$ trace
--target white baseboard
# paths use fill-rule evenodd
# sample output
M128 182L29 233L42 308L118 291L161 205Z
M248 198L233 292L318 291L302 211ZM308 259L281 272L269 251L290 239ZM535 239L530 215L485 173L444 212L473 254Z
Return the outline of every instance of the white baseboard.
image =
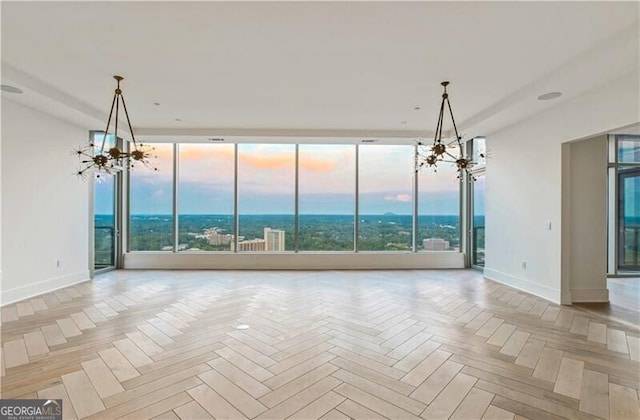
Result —
M571 305L573 301L572 298L571 291L562 291L561 294L561 304L564 305Z
M579 303L609 303L609 292L606 288L604 289L572 289L571 294L572 302Z
M83 282L90 280L90 275L89 271L81 271L83 272L74 273L37 282L7 290L2 290L0 293L0 306L4 306L13 303L49 292Z
M484 277L491 280L537 296L558 304L560 303L561 289L556 289L527 280L520 278L495 270L488 268L484 268Z

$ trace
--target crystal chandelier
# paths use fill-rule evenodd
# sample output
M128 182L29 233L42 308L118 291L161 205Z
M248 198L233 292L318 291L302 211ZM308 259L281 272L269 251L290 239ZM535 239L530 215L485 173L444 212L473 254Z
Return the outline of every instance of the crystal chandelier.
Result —
M415 166L417 171L425 167L433 168L435 172L438 162L452 163L456 165L457 171L457 178L461 179L464 173L469 171L473 163L470 159L465 156L462 142L458 132L451 108L447 90L450 81L445 81L441 83L444 88L433 144L428 146L420 141L417 144ZM455 139L448 144L444 143L442 138L443 120L445 110L445 104L451 118Z
M114 78L117 82L117 86L115 90L107 123L101 143L99 147L95 144L93 140L86 145L74 150L80 161L80 166L76 173L78 176L84 176L90 171L95 171L98 178L101 173L110 173L116 168L132 168L137 165L143 165L155 171L158 169L149 162L157 156L152 155L153 149L143 144L137 143L133 131L120 85L123 77L115 75ZM132 141L130 143L129 152L122 150L116 145L107 148L107 138L115 108L114 129L114 135L117 142L118 136L118 116L121 103L122 104Z

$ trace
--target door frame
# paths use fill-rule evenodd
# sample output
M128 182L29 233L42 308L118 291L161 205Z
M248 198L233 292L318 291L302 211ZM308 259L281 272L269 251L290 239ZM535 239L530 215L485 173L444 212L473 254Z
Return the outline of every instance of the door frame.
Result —
M475 219L474 206L475 201L474 188L475 182L481 177L485 177L485 184L486 182L486 172L484 168L471 172L469 176L467 195L468 208L467 215L468 237L467 251L469 266L472 268L479 270L484 270L484 265L477 265L474 259L474 250L475 236L474 232L476 227L474 220ZM486 222L485 224L485 230L486 228Z
M625 197L624 178L631 178L640 177L640 167L631 167L617 172L617 187L616 191L617 197L617 235L617 257L616 266L617 270L630 271L636 272L640 271L640 262L635 265L625 265L624 262L625 255L624 248L625 237L624 232L625 227L624 216L624 203Z
M114 265L98 269L95 268L95 173L92 172L88 181L89 185L89 227L88 231L89 235L89 270L91 279L98 274L118 269L123 267L122 236L122 220L123 186L123 172L122 168L117 167L112 169L112 174L114 177L114 210L113 208L114 222L113 257ZM92 143L97 135L101 135L105 132L100 130L89 131L89 141ZM119 136L116 140L116 144L122 151L123 141Z

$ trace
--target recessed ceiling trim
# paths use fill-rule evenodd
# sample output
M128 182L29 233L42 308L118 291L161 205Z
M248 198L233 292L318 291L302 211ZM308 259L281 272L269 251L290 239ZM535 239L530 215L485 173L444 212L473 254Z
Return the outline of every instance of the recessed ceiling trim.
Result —
M99 120L101 125L107 119L108 115L86 103L81 101L70 95L15 68L9 64L2 62L2 78L13 82L50 99L62 105L72 109L92 118ZM122 128L128 131L127 127Z
M358 139L369 138L404 138L413 139L431 137L435 134L431 131L405 130L342 130L336 129L332 130L293 129L265 129L219 128L182 129L178 128L152 128L136 127L135 130L138 136L186 136L225 137L290 137L313 138L354 138Z
M467 131L499 115L520 102L537 98L540 92L550 91L550 85L555 85L554 81L560 78L580 73L583 69L592 67L597 63L602 62L603 57L608 57L615 48L624 51L624 47L630 44L638 45L638 38L639 24L636 23L603 40L590 49L570 59L543 75L479 112L459 124L461 131ZM563 99L569 99L570 95L563 95Z

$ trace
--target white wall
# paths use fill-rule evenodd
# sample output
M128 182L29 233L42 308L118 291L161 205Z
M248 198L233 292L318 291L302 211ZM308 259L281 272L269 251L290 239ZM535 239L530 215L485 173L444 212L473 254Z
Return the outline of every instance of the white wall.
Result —
M561 301L561 189L562 173L561 146L563 142L589 137L638 122L640 118L640 107L638 99L639 85L637 74L630 75L567 101L549 110L495 133L487 133L487 145L490 155L487 166L486 209L486 255L485 276L557 302ZM546 229L547 222L551 222L551 231ZM526 261L526 269L522 267L522 261Z
M563 291L566 295L563 300L570 302L608 302L607 277L607 183L607 167L608 157L607 136L604 135L562 145L563 162L562 175L562 277Z
M74 174L78 159L70 153L72 149L87 141L88 131L42 113L21 106L2 97L2 144L1 167L2 196L1 225L2 280L0 298L2 305L89 279L88 254L88 181L79 180Z
M3 283L2 260L2 242L1 238L2 234L2 204L3 200L2 191L2 155L3 157L2 150L2 140L3 136L0 134L0 294L1 292L1 287ZM2 103L0 100L0 126L1 128ZM0 302L1 305L1 299Z

